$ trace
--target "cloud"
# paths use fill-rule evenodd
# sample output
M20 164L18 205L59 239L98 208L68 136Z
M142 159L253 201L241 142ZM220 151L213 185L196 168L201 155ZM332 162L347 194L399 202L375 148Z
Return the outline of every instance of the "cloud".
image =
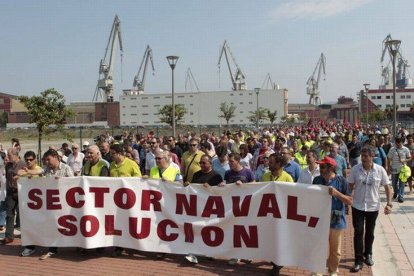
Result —
M298 19L296 20L305 19L316 19L334 16L338 14L345 13L360 7L376 0L295 0L287 1L285 0L283 4L280 5L270 12L270 17L275 20L280 19Z

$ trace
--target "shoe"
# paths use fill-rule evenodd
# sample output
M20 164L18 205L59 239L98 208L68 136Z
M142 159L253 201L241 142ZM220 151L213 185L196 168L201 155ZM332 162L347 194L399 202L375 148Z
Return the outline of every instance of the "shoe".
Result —
M35 252L35 249L26 248L22 251L21 256L23 257L27 257L31 255Z
M333 272L329 273L329 276L338 276L338 273L336 272Z
M373 266L374 264L374 262L372 258L372 255L367 255L365 258L364 263L368 266Z
M312 275L310 276L322 276L324 275L320 273L316 273L314 272L310 274Z
M397 198L397 194L393 194L393 197L391 198L396 199Z
M0 232L4 231L5 229L5 227L4 226L0 226Z
M231 258L228 262L228 265L234 266L239 263L240 259L235 258Z
M398 201L399 203L403 203L404 201L404 199L400 197L399 196Z
M241 259L240 261L246 264L249 264L253 261L250 259Z
M273 267L271 271L271 275L278 276L280 275L280 272L283 267L284 266L281 266L277 265L272 262L270 263L274 266Z
M166 254L167 253L157 253L155 257L156 257L157 260L161 260L165 258Z
M363 268L363 264L361 263L357 263L359 264L355 264L355 266L351 268L351 269L350 271L354 273L358 272Z
M9 238L4 238L4 239L0 241L0 245L1 244L5 245L13 242L13 239Z
M81 250L80 248L79 254L82 256L86 256L88 254L88 250L83 248Z
M196 264L198 263L198 260L196 256L192 254L189 254L185 256L185 258L189 263Z
M117 248L112 252L111 257L115 257L113 258L121 256L124 252L124 249L120 248Z
M45 260L54 256L56 254L53 252L47 252L47 253L42 255L39 259L40 260Z

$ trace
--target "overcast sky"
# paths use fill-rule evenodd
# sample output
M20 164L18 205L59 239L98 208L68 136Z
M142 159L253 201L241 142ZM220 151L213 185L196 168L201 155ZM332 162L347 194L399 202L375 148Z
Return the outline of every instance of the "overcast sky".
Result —
M171 92L171 70L165 57L170 54L180 56L175 71L175 92L185 92L186 71L190 68L201 91L222 91L231 89L231 81L224 59L219 73L218 62L220 47L226 39L238 64L245 75L248 88L261 87L267 74L282 88L289 89L289 103L304 103L308 101L306 93L306 81L312 74L321 53L326 56L326 80L321 80L320 89L323 102L332 102L342 95L355 97L356 93L363 88L363 83L370 83L372 89L381 84L381 63L382 41L390 32L393 38L402 41L401 47L404 57L410 61L414 60L414 0L259 0L195 0L99 1L95 0L71 1L34 1L4 0L0 10L1 37L0 44L0 91L16 95L34 95L52 87L64 94L68 102L92 100L98 79L99 62L104 56L106 45L115 14L120 16L124 54L122 66L117 45L114 73L115 99L119 99L122 89L131 88L147 44L153 49L155 76L148 70L145 93Z

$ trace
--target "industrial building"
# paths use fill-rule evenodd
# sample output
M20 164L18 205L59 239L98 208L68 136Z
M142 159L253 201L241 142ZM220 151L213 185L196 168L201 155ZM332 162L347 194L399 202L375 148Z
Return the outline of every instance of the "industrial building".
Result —
M272 112L277 111L278 121L282 117L287 115L288 90L284 89L270 90L260 90L257 96L254 90L223 91L197 92L191 93L175 93L175 104L182 104L187 109L187 113L184 118L182 124L187 125L222 125L226 124L225 120L218 117L221 114L219 110L220 103L234 104L236 106L235 115L229 123L233 125L242 125L253 124L246 118L254 113L257 107L257 100L260 108L267 108ZM170 92L162 94L148 94L124 95L120 97L120 122L121 126L134 126L159 125L160 121L158 113L161 108L165 105L171 105L172 96Z

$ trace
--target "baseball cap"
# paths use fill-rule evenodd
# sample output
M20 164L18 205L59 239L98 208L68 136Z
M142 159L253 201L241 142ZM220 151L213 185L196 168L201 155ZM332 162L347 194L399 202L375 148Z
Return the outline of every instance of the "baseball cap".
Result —
M326 156L321 160L315 162L318 164L326 164L331 166L335 168L337 165L336 161L333 158Z
M86 142L83 142L83 146L89 146L89 142L88 141L84 141Z

